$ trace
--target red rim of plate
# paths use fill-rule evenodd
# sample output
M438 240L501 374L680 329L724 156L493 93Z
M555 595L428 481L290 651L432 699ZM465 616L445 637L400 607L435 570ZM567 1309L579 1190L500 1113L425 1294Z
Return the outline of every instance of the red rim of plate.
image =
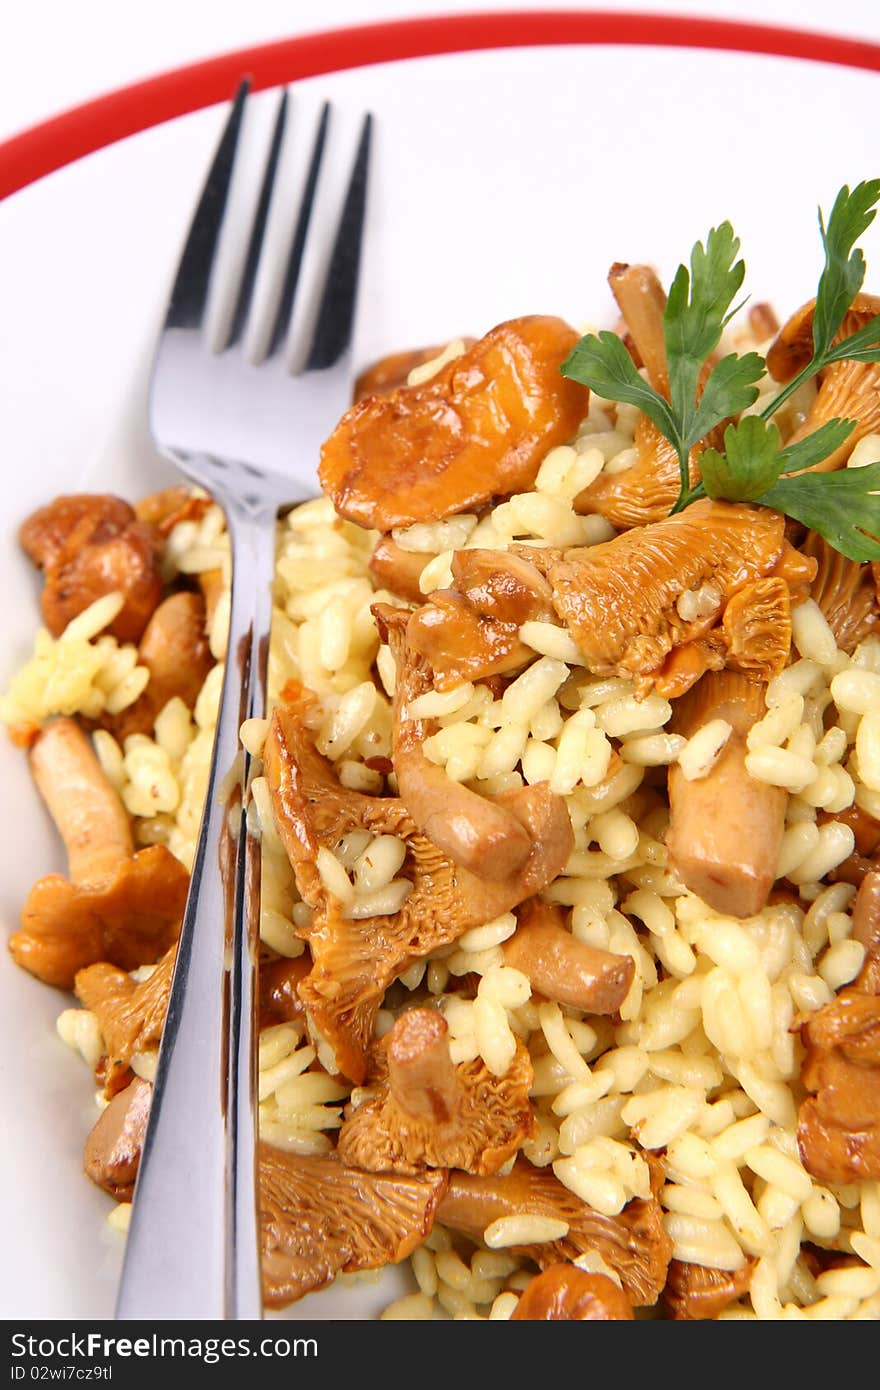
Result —
M0 144L0 199L62 167L116 141L169 120L230 98L242 77L249 76L254 91L310 77L392 61L482 50L533 46L605 44L710 49L778 56L880 71L880 45L868 41L785 27L672 15L570 10L475 13L389 21L317 32L239 50L170 71L114 91L62 113Z

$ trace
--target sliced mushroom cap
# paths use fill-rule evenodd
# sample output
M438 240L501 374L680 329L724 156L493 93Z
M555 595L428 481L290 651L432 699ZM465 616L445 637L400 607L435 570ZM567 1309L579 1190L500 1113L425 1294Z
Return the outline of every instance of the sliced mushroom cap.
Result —
M815 297L802 305L787 321L766 354L767 366L774 379L780 383L786 383L812 359L814 353L813 324L816 302ZM866 293L858 293L855 298L838 331L837 340L847 337L865 322L880 313L880 298Z
M648 417L640 415L636 424L633 446L636 451L635 463L620 473L600 472L593 482L576 496L573 503L574 510L583 515L602 515L617 531L658 522L669 515L680 491L681 475L677 450ZM689 457L689 475L691 487L701 480L697 459L704 444L691 450Z
M727 1307L747 1292L757 1260L753 1258L745 1258L740 1269L732 1271L716 1269L677 1260L670 1261L664 1299L673 1320L704 1320L715 1319Z
M308 941L314 966L297 991L318 1028L332 1042L340 1071L359 1084L364 1081L376 1012L387 986L411 964L475 926L494 919L536 891L527 885L536 868L531 858L521 872L501 881L485 881L453 863L418 829L400 798L365 796L342 787L331 764L318 753L305 721L311 701L307 693L289 687L290 704L275 709L264 749L264 759L277 830L294 867L299 894L313 910L312 924L302 932ZM376 917L346 917L343 904L327 890L314 863L320 848L334 850L342 836L355 829L398 836L407 848L401 872L414 886L399 911ZM540 805L525 826L535 841L547 840L551 827ZM544 866L552 878L561 870L554 860Z
M869 566L850 560L833 547L817 532L809 531L800 548L807 555L816 560L818 568L811 589L811 595L822 611L833 633L838 647L850 654L860 642L877 631L880 615L875 583Z
M121 741L132 733L152 733L156 718L171 698L178 697L189 708L193 708L204 681L214 664L206 633L206 602L200 593L184 591L172 595L159 604L150 618L138 647L138 663L149 671L149 682L140 697L111 721L109 726Z
M620 674L651 681L673 649L705 636L720 617L720 608L738 588L772 574L790 550L784 536L784 517L768 509L704 500L663 521L623 533L611 541L567 551L531 552L552 585L554 608L570 630L592 672L602 675ZM719 608L696 617L682 616L679 602L686 594L698 592L708 584L721 596Z
M636 964L632 957L616 955L590 946L574 937L567 927L562 909L535 898L522 905L517 912L518 923L515 933L502 944L505 963L522 972L530 980L533 991L562 1004L596 1015L615 1014L625 998L633 979Z
M633 1308L623 1291L606 1275L587 1272L572 1264L557 1264L546 1269L534 1277L523 1292L509 1320L634 1320Z
M726 645L725 663L729 669L743 672L756 681L767 682L782 671L788 661L791 648L791 598L788 582L778 575L754 581L731 595L724 609L721 629Z
M716 911L742 918L753 916L764 907L774 883L785 824L786 791L751 778L745 767L748 731L766 713L764 686L733 671L707 673L675 706L674 730L688 738L713 720L721 720L733 729L713 767L706 775L689 781L678 764L669 767L668 782L671 818L667 838L669 864L686 886Z
M618 1216L607 1217L594 1211L559 1181L550 1170L536 1168L519 1158L510 1174L482 1178L451 1171L448 1188L437 1210L437 1221L480 1242L488 1225L503 1217L535 1215L560 1219L568 1225L568 1233L560 1239L512 1248L511 1253L530 1258L542 1269L563 1262L570 1263L585 1252L598 1250L606 1264L620 1279L624 1293L634 1306L654 1305L662 1292L673 1245L663 1226L663 1213L656 1195L664 1182L659 1162L650 1158L652 1194L648 1199L633 1199Z
M420 521L435 521L473 507L494 497L528 489L547 450L571 437L587 408L588 390L562 376L558 368L579 339L577 333L559 318L531 316L501 324L421 386L403 386L388 396L367 396L349 411L323 446L319 478L341 516L384 532Z
M446 1185L446 1174L440 1170L411 1176L369 1174L344 1164L336 1155L298 1156L260 1144L258 1154L263 1290L268 1307L281 1307L331 1283L337 1274L376 1269L405 1259L430 1233L438 1204Z
M801 1079L809 1095L799 1108L798 1142L801 1159L807 1171L821 1182L843 1184L880 1179L880 871L868 872L859 888L853 913L853 937L865 946L866 954L862 969L853 984L841 990L835 999L802 1021L801 1036L806 1050Z
M855 421L855 427L838 449L814 466L813 471L827 472L842 467L860 440L880 427L880 366L875 362L844 360L830 364L820 375L818 394L806 418L786 443L791 444L814 432L824 423L835 418ZM816 300L811 300L797 311L784 326L766 356L768 368L776 381L785 382L795 375L813 356L813 322ZM856 296L837 333L835 341L845 339L880 313L880 297L861 293Z
M452 780L443 769L426 758L422 745L431 728L430 721L409 716L409 706L433 687L426 662L410 647L407 613L380 604L373 607L382 639L388 642L396 665L394 745L393 758L400 796L419 829L458 865L484 880L493 882L517 878L523 887L522 897L542 890L563 867L574 845L570 821L563 799L552 794L543 782L487 798ZM541 886L529 889L531 881Z
M355 403L368 396L375 395L388 395L407 384L411 371L436 360L451 345L440 344L431 346L399 352L382 357L365 369L357 378L353 398ZM454 346L462 345L464 350L471 348L476 340L466 337L457 341Z
M103 595L117 591L124 595L124 605L106 631L122 642L138 641L162 594L162 582L157 564L161 540L155 527L137 520L133 508L116 497L95 495L62 496L30 516L20 528L19 537L24 550L44 572L45 583L41 601L44 619L52 635L58 636L77 615Z
M126 1088L115 1095L101 1114L86 1140L84 1155L84 1168L88 1177L118 1201L131 1201L144 1142L152 1097L152 1085L136 1076Z
M519 1040L513 1061L504 1077L493 1076L480 1058L453 1066L449 1053L447 1024L437 1009L416 1008L405 1011L375 1050L370 1071L370 1096L355 1108L339 1130L338 1155L346 1162L369 1171L417 1172L425 1168L454 1168L485 1174L496 1172L536 1130L529 1094L534 1076L528 1051Z
M181 863L163 846L157 845L141 850L100 881L78 885L57 874L46 876L33 886L21 914L21 929L10 938L9 947L17 964L51 985L71 989L77 972L98 961L109 961L126 970L153 963L176 942L188 891L189 875Z
M451 564L455 588L433 592L408 620L407 645L430 664L435 688L444 691L468 680L480 680L518 670L533 660L536 653L519 638L520 625L530 620L555 621L550 586L531 563L514 553L475 549L456 552Z
M81 1002L97 1019L105 1049L101 1064L106 1089L113 1091L116 1079L125 1072L135 1054L149 1052L158 1048L166 1016L176 953L176 945L167 951L147 979L136 983L126 971L105 962L100 962L80 970L74 981L74 989Z
M798 1143L801 1160L807 1171L822 1183L845 1184L880 1180L880 997L848 989L841 991L836 1000L813 1015L800 1031L808 1053L802 1071L802 1082L811 1095L800 1105L798 1119Z
M39 569L51 568L72 547L76 548L94 540L99 542L117 534L137 518L134 509L125 501L112 495L100 494L75 494L58 496L50 503L31 514L19 528L19 541L26 554Z
M185 485L178 485L144 496L133 505L138 520L155 526L162 536L167 536L176 525L185 520L200 520L212 504L210 497L195 494L191 488Z

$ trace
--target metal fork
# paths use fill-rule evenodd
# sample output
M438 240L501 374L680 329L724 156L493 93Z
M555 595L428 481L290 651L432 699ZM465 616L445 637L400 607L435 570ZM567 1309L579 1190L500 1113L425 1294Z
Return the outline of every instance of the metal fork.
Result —
M292 376L286 365L291 315L309 289L310 222L329 139L329 107L324 107L317 127L266 356L257 366L248 361L243 348L289 108L286 91L280 101L230 327L219 352L205 343L209 295L247 95L245 82L233 103L184 246L153 368L149 415L154 441L189 479L207 489L225 512L232 550L232 592L227 657L208 789L179 946L132 1213L116 1315L126 1319L240 1319L261 1317L256 1168L254 980L259 910L259 844L247 813L254 766L237 737L243 720L264 714L278 509L314 493L319 445L347 404L351 381L350 351L366 199L371 120L365 117L313 323L298 345L301 368Z

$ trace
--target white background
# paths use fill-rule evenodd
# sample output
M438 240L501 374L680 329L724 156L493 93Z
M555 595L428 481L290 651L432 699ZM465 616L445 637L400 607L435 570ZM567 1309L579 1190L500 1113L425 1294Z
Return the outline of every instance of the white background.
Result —
M868 0L714 0L610 0L595 5L518 3L514 0L323 0L319 5L308 0L153 0L137 5L128 0L6 0L0 7L0 53L4 58L0 100L0 139L84 100L174 66L249 45L306 32L385 19L444 13L523 9L588 10L593 9L698 15L764 22L880 40L880 3Z

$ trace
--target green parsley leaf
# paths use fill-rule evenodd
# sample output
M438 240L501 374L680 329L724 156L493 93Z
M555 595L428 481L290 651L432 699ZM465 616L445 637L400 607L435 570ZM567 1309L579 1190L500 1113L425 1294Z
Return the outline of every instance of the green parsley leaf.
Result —
M753 352L740 356L731 353L715 365L708 377L693 415L685 442L689 449L725 419L739 413L754 403L759 393L754 383L760 380L765 371L764 359L758 354Z
M783 449L779 456L781 474L788 474L812 467L833 453L846 439L855 427L855 421L834 419L825 423L807 436Z
M700 469L706 494L711 498L735 501L756 501L778 480L780 471L779 456L781 439L777 427L756 416L747 416L738 423L729 425L724 433L724 454L712 448L707 449L700 455Z
M852 192L845 186L838 192L826 230L821 209L819 213L820 230L825 251L825 265L818 285L813 323L814 357L821 358L825 356L853 300L863 284L866 267L862 251L853 249L857 240L871 224L876 214L875 204L880 196L880 179L861 182Z
M830 346L823 359L823 366L835 361L852 360L863 362L872 362L880 360L880 315L876 315L853 334Z
M621 339L614 333L603 331L596 335L587 335L577 343L560 368L563 375L587 386L605 399L621 401L636 406L651 419L664 436L675 442L677 429L668 401L643 379Z
M704 497L761 502L805 523L852 560L880 560L880 462L861 469L823 473L809 472L840 447L855 427L853 421L834 419L784 449L770 417L804 383L834 361L880 362L880 314L841 342L834 340L865 278L865 260L855 243L874 220L880 196L880 178L839 190L826 229L821 208L818 217L826 261L817 290L813 328L813 356L757 415L731 422L724 432L724 451L709 447L701 453L701 481L690 487L689 451L720 424L753 405L766 364L758 353L727 355L700 380L735 309L730 309L744 279L745 265L738 258L740 242L726 221L693 246L689 267L678 266L662 317L669 383L669 401L642 378L618 336L607 332L582 338L561 368L562 373L592 388L601 398L629 402L648 416L676 450L681 482L673 513Z
M728 221L709 231L705 247L698 241L692 249L690 274L684 265L679 266L670 288L664 316L664 333L672 412L683 438L696 442L700 435L693 435L693 421L697 406L697 389L700 372L706 359L715 349L732 312L731 305L744 280L745 266L743 260L735 260L741 245ZM716 419L715 424L731 412L725 409Z
M782 477L760 498L760 502L798 520L819 533L836 549L852 560L863 562L880 561L880 461L860 468L843 469L829 473L807 473Z

